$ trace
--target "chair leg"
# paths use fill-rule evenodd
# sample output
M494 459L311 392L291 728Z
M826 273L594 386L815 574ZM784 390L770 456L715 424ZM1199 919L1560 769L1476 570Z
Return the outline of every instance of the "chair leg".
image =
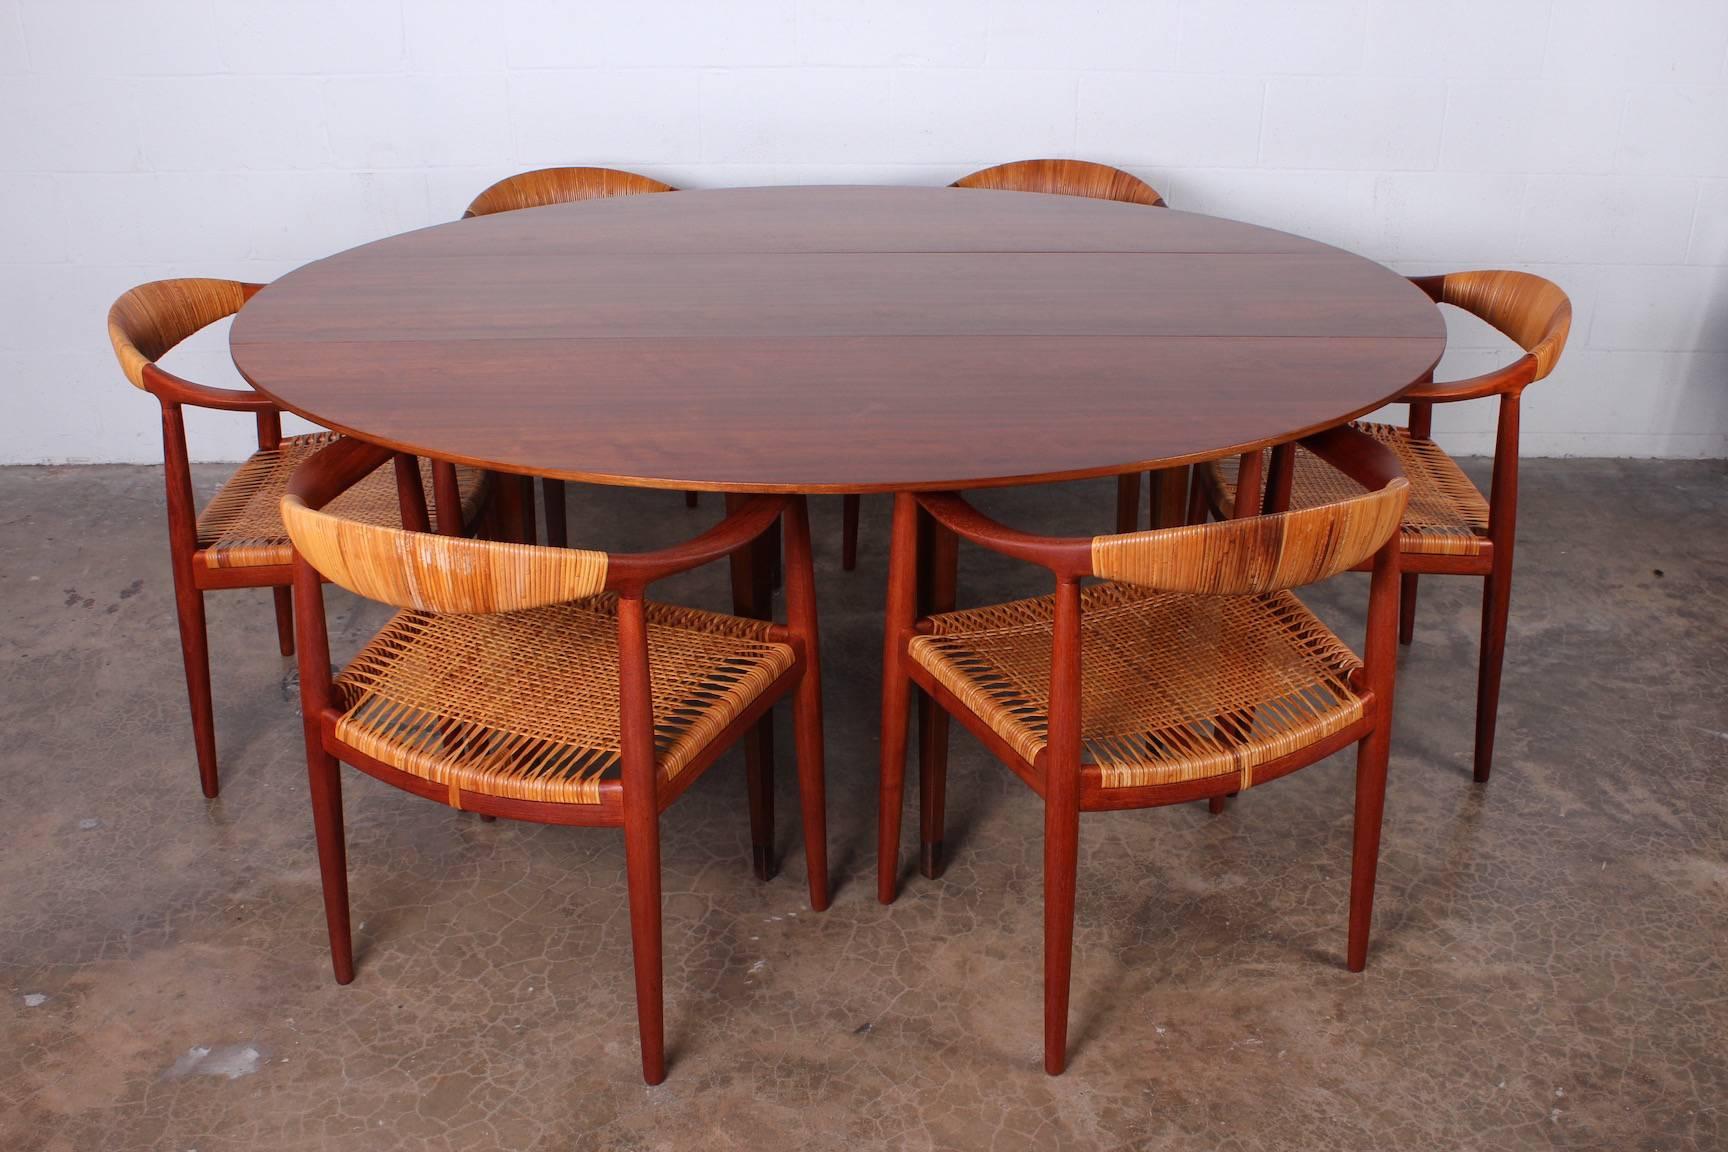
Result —
M885 676L881 715L878 860L878 900L884 904L893 903L897 893L898 853L904 797L904 779L908 737L910 681L895 668Z
M546 523L546 543L553 547L566 547L568 542L568 531L566 517L566 489L563 481L550 478L542 478L541 485Z
M1383 725L1358 744L1347 958L1347 968L1353 972L1362 972L1366 963L1385 796L1390 739L1390 732Z
M292 589L286 586L272 588L280 654L284 657L294 656L294 628L292 604Z
M783 588L784 582L784 554L780 521L775 521L763 535L762 541L766 549L770 583L764 604L765 618L772 618L772 593Z
M334 976L338 984L349 984L354 977L339 762L320 747L308 747L308 772L321 881Z
M828 908L830 893L827 868L823 727L820 680L807 672L795 692L793 700L795 738L800 805L811 906L816 912Z
M949 714L926 695L920 694L920 824L921 834L920 871L926 878L935 879L941 874L944 835L946 770L949 747Z
M1200 466L1194 468L1189 490L1184 524L1194 525L1206 522L1208 511L1206 488L1200 472Z
M773 847L774 833L774 746L772 709L762 716L745 737L746 772L751 832L753 869L758 880L766 882L776 874Z
M203 593L191 585L189 576L183 581L177 578L175 590L179 629L198 768L203 794L208 798L216 798L219 790L206 622Z
M856 569L861 505L861 497L856 494L843 495L842 516L842 567L844 571L852 571Z
M1408 572L1401 575L1399 629L1399 643L1406 646L1412 643L1413 637L1418 590L1418 574Z
M1141 474L1137 472L1119 475L1117 481L1116 517L1115 530L1117 534L1132 532L1137 529L1139 521L1139 504L1141 481Z
M1046 800L1044 842L1044 1032L1046 1073L1059 1076L1065 1067L1075 909L1079 815L1077 799L1070 790L1064 799Z
M1491 772L1509 605L1511 575L1508 564L1503 570L1497 565L1497 569L1486 578L1484 592L1477 702L1474 760L1474 780L1479 783L1487 783Z
M688 490L684 493L685 501L685 505L687 509L694 509L698 507L700 494L694 490Z
M626 812L625 837L628 895L641 1056L644 1080L651 1085L662 1083L665 1077L663 1013L663 970L661 900L661 881L658 826L652 798L647 798L637 813Z

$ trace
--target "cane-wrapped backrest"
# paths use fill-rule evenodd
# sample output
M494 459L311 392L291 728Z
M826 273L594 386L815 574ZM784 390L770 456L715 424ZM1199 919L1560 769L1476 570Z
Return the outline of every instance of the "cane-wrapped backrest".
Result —
M464 213L465 217L475 217L540 206L616 196L674 191L673 186L636 173L599 167L557 167L519 173L491 185L475 198Z
M606 585L608 558L604 552L556 548L462 538L367 524L314 509L292 491L281 500L282 517L296 549L325 578L359 595L395 606L441 613L482 614L509 612L569 602L601 593Z
M1400 475L1381 488L1350 499L1287 512L1165 529L1095 537L1092 543L1092 570L1098 577L1174 592L1233 595L1260 593L1306 585L1353 568L1369 558L1398 531L1408 497L1409 482Z
M259 286L224 279L182 278L148 282L125 292L111 307L108 318L109 336L126 377L137 387L144 388L144 369L185 339L208 325L237 313Z
M1565 292L1557 285L1542 277L1520 271L1470 271L1441 275L1437 301L1468 311L1496 328L1535 358L1537 380L1550 373L1564 348L1571 323L1571 305Z
M955 181L952 187L1032 192L1100 199L1154 206L1165 206L1165 200L1151 185L1131 174L1111 166L1073 159L1038 159L1012 162L980 170Z

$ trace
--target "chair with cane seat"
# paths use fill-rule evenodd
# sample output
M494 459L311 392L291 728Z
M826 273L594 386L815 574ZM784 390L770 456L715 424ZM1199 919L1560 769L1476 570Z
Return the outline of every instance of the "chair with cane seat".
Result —
M1334 428L1303 443L1368 489L1341 501L1295 512L1087 539L1035 536L995 523L954 494L899 495L894 514L883 696L878 894L884 904L895 899L910 685L962 724L1042 797L1044 805L1044 994L1046 1071L1058 1075L1065 1065L1080 812L1158 806L1226 794L1270 781L1356 743L1357 767L1347 966L1359 972L1366 961L1390 737L1397 601L1397 529L1409 489L1392 453L1360 432ZM1057 582L1053 596L917 617L920 536L935 537L935 564L952 566L955 537L1049 570ZM1371 560L1373 573L1363 662L1289 591ZM930 878L940 874L946 785L946 740L926 741L921 750L921 871Z
M1520 398L1525 386L1550 374L1564 349L1571 321L1570 301L1560 287L1541 277L1518 271L1473 271L1412 279L1437 303L1456 307L1481 318L1519 345L1526 354L1501 369L1464 380L1416 384L1400 399L1410 404L1409 427L1363 422L1355 426L1396 452L1411 483L1411 494L1400 536L1403 555L1400 641L1412 642L1419 574L1458 574L1484 577L1473 759L1475 781L1487 782L1491 770L1508 615L1517 504ZM1433 404L1497 396L1499 407L1490 494L1486 499L1453 460L1430 437ZM1258 471L1287 492L1288 507L1301 508L1331 501L1353 488L1351 482L1311 454L1300 450L1259 466ZM1238 505L1236 477L1227 467L1215 463L1196 470L1197 491L1220 512Z
M1107 165L1075 159L1036 159L1011 162L980 170L954 181L949 187L1038 193L1107 200L1165 208L1165 200L1150 184L1127 172ZM843 496L842 566L847 572L856 569L861 497L857 495ZM1118 531L1130 531L1138 519L1139 474L1130 474L1118 479ZM1160 483L1158 474L1154 474L1154 487Z
M277 505L294 467L336 438L330 432L283 437L280 409L260 393L193 383L162 368L156 361L193 334L238 312L263 286L220 279L184 278L149 282L127 291L115 301L107 317L110 339L127 380L160 401L164 446L168 532L180 636L201 784L206 797L216 797L219 786L203 593L218 588L273 588L280 650L285 657L294 653L290 594L291 548ZM186 406L254 414L258 447L200 513L195 506L184 421ZM421 475L416 491L431 477L438 496L437 513L444 531L457 531L476 513L483 493L482 476L472 469L411 464L405 457L402 466ZM376 524L400 523L402 491L387 467L367 477L344 496L342 514Z
M389 460L389 450L343 439L303 464L281 502L296 551L294 574L304 723L314 819L334 971L339 984L353 979L339 761L419 796L465 810L547 824L623 828L643 1075L651 1085L664 1079L659 816L724 750L756 727L779 697L792 695L810 903L818 911L828 905L816 619L807 521L801 496L744 499L725 520L696 539L652 553L620 554L456 538L363 523L335 513L342 492ZM646 602L647 585L752 546L785 513L788 625ZM331 675L320 577L400 611L334 681ZM772 851L772 825L757 823L758 796L751 795L753 854L761 876ZM750 774L752 793L772 777Z

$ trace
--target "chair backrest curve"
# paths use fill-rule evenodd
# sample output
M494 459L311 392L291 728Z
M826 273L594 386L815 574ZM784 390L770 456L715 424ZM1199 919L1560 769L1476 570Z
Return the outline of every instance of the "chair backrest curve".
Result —
M617 196L676 191L673 186L636 173L600 167L555 167L524 172L506 178L492 185L476 196L464 213L465 218L481 216L527 208Z
M1094 537L1092 544L1092 570L1099 577L1169 591L1204 594L1251 594L1301 586L1353 568L1374 555L1399 528L1408 498L1408 481L1400 475L1381 488L1347 500L1287 512L1151 531Z
M138 388L144 388L144 369L192 334L239 311L258 286L225 279L181 278L149 282L128 290L115 301L108 315L108 334L126 377Z
M1474 314L1500 331L1536 359L1536 379L1547 376L1561 355L1568 337L1572 315L1569 298L1559 286L1541 276L1517 271L1469 271L1442 275L1438 300Z
M1126 171L1106 165L1075 159L1037 159L1011 162L977 171L955 181L951 187L1033 192L1100 199L1158 207L1165 206L1164 198L1149 184Z
M485 614L523 610L587 598L605 590L608 566L607 553L471 539L391 528L344 519L310 507L292 492L281 501L282 518L297 551L327 579L359 595L397 607L444 613Z

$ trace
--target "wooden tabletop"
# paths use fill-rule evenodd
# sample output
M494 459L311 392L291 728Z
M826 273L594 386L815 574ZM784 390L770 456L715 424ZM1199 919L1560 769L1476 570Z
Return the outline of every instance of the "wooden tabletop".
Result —
M853 492L980 487L1163 467L1286 440L1377 408L1430 371L1444 349L1444 325L1432 301L1400 276L1366 258L1286 233L1168 209L1058 196L945 188L789 187L662 193L506 212L395 236L304 266L258 293L234 321L230 345L237 368L260 391L315 422L402 450L505 471L626 485L731 491Z

